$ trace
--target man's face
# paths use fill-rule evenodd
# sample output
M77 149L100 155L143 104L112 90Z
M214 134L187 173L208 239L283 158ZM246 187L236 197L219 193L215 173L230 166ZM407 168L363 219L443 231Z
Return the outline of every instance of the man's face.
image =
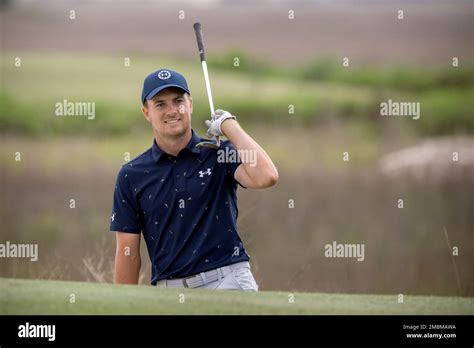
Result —
M142 111L145 117L152 125L155 134L161 137L179 137L184 135L189 130L191 122L192 106L192 98L182 90L178 88L167 88L159 93L150 100L147 100L145 104L142 108Z

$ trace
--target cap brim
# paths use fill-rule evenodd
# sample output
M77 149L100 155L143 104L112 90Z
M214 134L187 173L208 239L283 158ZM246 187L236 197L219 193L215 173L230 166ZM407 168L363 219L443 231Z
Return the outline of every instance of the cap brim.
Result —
M190 94L189 90L179 85L173 84L167 84L169 85L164 85L156 88L149 93L145 98L146 100L150 100L151 99L157 94L163 90L167 88L169 88L173 87L178 88Z

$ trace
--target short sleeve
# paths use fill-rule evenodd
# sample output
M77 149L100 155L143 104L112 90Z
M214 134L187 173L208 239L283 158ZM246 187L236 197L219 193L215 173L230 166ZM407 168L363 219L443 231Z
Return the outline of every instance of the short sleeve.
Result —
M139 208L131 189L130 180L129 176L124 167L122 167L117 177L115 191L114 191L112 212L110 220L110 231L116 231L134 233L141 233Z
M226 174L234 181L232 182L238 183L241 187L246 188L236 180L235 179L235 172L237 169L242 163L239 153L235 146L229 141L224 144L224 152L222 152L226 154L227 159L228 160L224 161L226 166Z

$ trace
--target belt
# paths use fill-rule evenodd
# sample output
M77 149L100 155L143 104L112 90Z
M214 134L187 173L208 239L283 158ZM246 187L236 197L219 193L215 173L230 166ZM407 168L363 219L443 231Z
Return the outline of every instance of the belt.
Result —
M173 279L166 279L158 281L156 285L159 287L181 287L194 288L199 287L212 282L219 280L223 278L230 273L235 269L242 268L250 268L250 262L244 261L233 264L197 274L189 277Z

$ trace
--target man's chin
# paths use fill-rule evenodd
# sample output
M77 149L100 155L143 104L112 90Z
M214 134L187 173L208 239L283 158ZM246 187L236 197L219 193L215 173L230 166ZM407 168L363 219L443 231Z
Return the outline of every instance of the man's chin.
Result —
M163 133L162 134L167 137L178 138L183 136L187 134L188 128L181 128L181 127L178 129L169 130Z

